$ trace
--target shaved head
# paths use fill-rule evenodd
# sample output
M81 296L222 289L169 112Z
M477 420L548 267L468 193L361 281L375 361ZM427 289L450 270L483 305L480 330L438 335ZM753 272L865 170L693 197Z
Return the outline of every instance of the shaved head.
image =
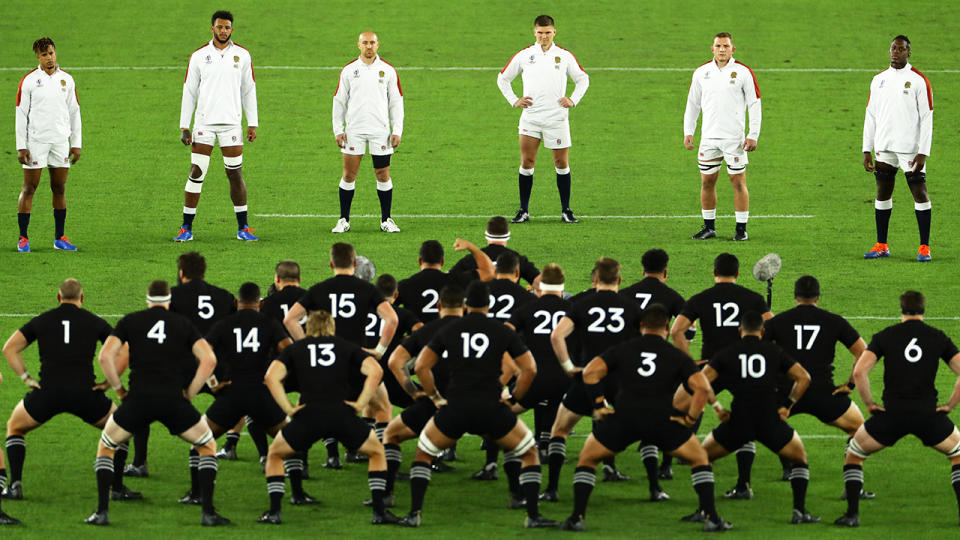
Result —
M363 42L361 41L367 40L378 41L378 37L376 33L372 31L363 31L359 36L358 41Z
M361 53L361 58L368 64L372 63L376 57L379 45L377 34L372 31L365 31L360 34L358 40L358 47Z
M82 287L78 280L72 278L68 278L62 282L59 291L60 296L62 300L80 300L82 293Z

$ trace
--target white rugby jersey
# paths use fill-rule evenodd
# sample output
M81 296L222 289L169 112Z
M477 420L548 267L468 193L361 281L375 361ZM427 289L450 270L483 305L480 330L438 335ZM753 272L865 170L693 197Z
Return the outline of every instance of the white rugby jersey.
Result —
M71 148L82 148L82 128L80 111L74 79L58 67L52 75L48 75L40 66L22 77L17 91L15 127L17 150L27 149L28 142L56 144L69 140Z
M761 94L754 74L750 68L731 57L728 63L721 69L713 59L694 70L687 99L683 127L685 136L692 136L696 130L698 118L702 109L703 117L701 129L701 139L743 139L745 126L745 108L749 113L749 130L746 138L758 140L761 126Z
M338 86L333 97L332 115L333 131L336 136L345 132L344 123L354 133L374 136L389 133L402 137L404 114L402 88L395 68L378 56L370 65L365 64L359 57L341 70Z
M863 152L882 151L901 153L930 155L932 141L933 115L932 88L927 78L908 63L901 69L889 68L874 76L871 83L865 117L863 135Z
M251 127L259 126L258 119L255 78L250 52L231 41L223 50L217 49L212 41L197 50L190 57L183 88L180 119L180 129L188 129L196 108L195 125L242 125L242 113L246 113L247 125Z
M543 122L566 121L569 116L569 111L558 103L559 98L566 96L567 76L575 82L574 92L569 96L575 105L579 103L589 87L589 77L571 52L554 44L545 52L540 44L536 43L515 54L497 76L497 84L504 97L511 106L520 98L513 91L511 82L520 74L523 86L523 95L531 97L533 101L532 105L524 109L521 117Z

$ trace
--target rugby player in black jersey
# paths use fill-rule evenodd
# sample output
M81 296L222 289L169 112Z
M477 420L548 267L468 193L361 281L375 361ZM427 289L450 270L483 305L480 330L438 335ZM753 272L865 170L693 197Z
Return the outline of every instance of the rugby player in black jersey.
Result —
M393 351L389 359L388 367L400 385L409 396L412 404L405 408L400 415L393 418L384 433L384 445L388 471L386 504L392 507L394 503L393 490L397 474L402 461L400 443L417 437L437 409L432 400L422 392L422 388L411 380L411 372L416 359L420 352L437 334L440 330L463 315L464 291L456 285L446 285L440 291L439 303L440 307L440 318L428 323L416 331ZM442 361L432 368L436 390L442 395L445 394L449 380L449 371ZM439 464L436 458L431 465L432 470L444 472L453 468Z
M918 291L907 291L900 296L901 322L876 333L854 367L853 379L864 404L871 416L857 431L847 448L844 478L848 510L834 524L855 528L859 523L859 496L863 483L863 462L868 456L896 443L908 434L916 436L926 446L931 447L947 456L951 464L951 482L960 508L960 433L948 416L960 401L960 351L947 335L924 322L925 296ZM944 405L937 406L938 394L935 383L940 360L958 376L949 399ZM875 401L871 391L869 374L882 358L884 363L882 406Z
M582 295L580 300L575 300L569 313L561 319L551 334L551 342L556 357L567 374L572 376L578 371L575 366L582 367L599 354L611 347L638 335L641 309L636 301L618 294L621 277L621 267L617 261L605 257L597 260L592 276L595 291ZM587 394L582 380L574 380L564 397L551 430L549 461L551 479L558 478L565 456L566 439L573 428L582 417L592 415L593 405ZM604 481L617 481L630 479L616 470L614 459L610 458L604 462ZM568 350L566 339L575 332L580 348L580 353L575 365ZM656 475L649 479L652 489L657 488L657 501L669 498L658 486ZM610 387L606 394L612 397L616 395L614 382L608 380Z
M396 303L416 313L420 321L427 323L438 318L439 310L439 291L448 284L456 284L462 291L474 278L474 271L458 271L444 272L442 268L445 262L443 245L435 240L427 240L421 244L418 260L420 271L398 283L398 298ZM453 246L456 251L470 251L477 274L482 281L488 281L494 277L494 267L490 258L470 241L457 238Z
M12 369L30 390L14 408L7 423L6 448L10 463L9 483L3 491L2 498L23 499L22 474L26 451L24 436L61 413L69 413L101 430L116 406L104 393L106 386L96 385L93 362L98 342L103 343L108 337L112 329L106 321L82 308L84 297L82 286L76 279L70 278L62 282L57 293L59 306L34 318L10 336L3 348L3 353ZM38 347L40 366L39 381L28 374L22 353L35 340ZM116 475L112 488L112 500L129 500L142 498L141 494L123 485L123 475ZM122 444L115 454L114 467L122 472L127 455L127 444Z
M543 268L538 289L540 296L536 301L526 304L514 313L508 324L518 332L533 355L537 366L537 375L529 391L512 409L518 414L529 409L534 409L534 424L542 461L549 460L550 430L556 418L557 410L564 395L572 381L563 371L555 355L549 336L564 316L570 311L571 303L563 298L565 275L560 265L550 263ZM558 500L556 478L551 474L546 488L539 500L553 502Z
M604 459L622 451L635 441L641 440L659 447L690 462L692 482L704 514L704 531L723 531L733 527L716 513L714 498L714 477L706 453L691 428L701 416L709 390L709 384L690 357L666 342L671 315L665 305L655 303L647 305L642 317L642 335L612 347L593 359L583 371L583 380L593 401L595 424L580 454L574 478L574 505L572 514L563 524L564 530L581 531L586 530L584 519L588 501L596 480L595 467ZM672 405L673 394L678 384L684 381L695 391L689 410L681 417L675 416ZM619 381L616 413L608 407L601 382L607 376Z
M794 295L796 307L779 314L765 323L764 339L776 343L807 370L811 377L810 387L796 404L792 404L785 398L789 393L792 382L783 380L780 388L781 404L789 407L791 417L798 414L811 414L825 424L837 427L851 438L864 421L861 411L848 395L854 387L852 376L843 384L838 386L834 385L834 356L837 342L841 343L852 353L851 373L853 365L865 349L866 344L857 331L841 316L819 308L820 286L816 278L808 275L799 278L796 282ZM789 478L789 462L781 459L784 467L783 480ZM873 498L873 493L863 491L860 498Z
M365 408L379 385L382 371L376 360L367 352L351 342L335 335L335 320L329 312L320 309L311 311L307 321L307 336L284 349L279 359L272 362L263 381L274 399L293 420L282 429L270 446L266 470L267 489L271 507L258 518L259 523L280 524L284 482L283 461L298 452L304 452L315 442L325 437L331 437L341 441L348 450L368 455L368 483L372 496L373 517L371 523L377 525L397 522L398 518L383 508L387 474L383 446L369 426L355 414ZM300 400L297 406L291 405L282 382L288 375L295 376L299 384ZM363 388L355 401L349 401L351 390L348 381L351 372L357 370L364 374Z
M698 364L707 363L716 352L739 340L739 328L742 315L748 311L758 311L765 321L773 316L763 297L759 294L735 283L739 273L739 261L733 254L721 253L714 259L714 286L688 298L681 313L676 318L671 329L671 335L674 345L684 352L690 354L687 332L697 320L702 336L702 347ZM724 494L727 499L752 499L753 493L750 483L750 476L756 450L752 440L737 450L738 478L735 487ZM714 397L725 388L722 380L712 383L713 393L709 401L720 415L726 414L721 405ZM687 407L690 394L682 385L675 396L675 407L682 410Z
M748 311L742 314L740 324L741 340L715 353L702 371L711 383L722 376L734 398L729 421L721 424L706 437L703 446L712 462L740 448L747 442L759 441L775 453L793 462L790 477L793 496L792 524L817 523L820 518L810 514L805 507L806 493L810 475L805 450L798 433L785 422L790 408L779 406L777 389L781 376L788 375L794 382L788 400L795 404L803 395L810 383L810 375L777 345L760 339L763 333L763 320L760 312ZM699 511L685 519L698 521L703 515Z
M94 467L97 475L98 508L85 522L92 525L107 525L110 490L114 475L113 456L119 445L127 441L133 432L159 420L169 431L193 445L199 452L199 475L202 512L201 523L205 526L219 526L231 523L216 513L213 504L213 492L217 470L216 445L212 431L190 403L212 374L216 365L216 357L210 346L186 318L170 311L170 288L166 282L158 280L151 283L147 291L147 309L127 315L120 320L101 349L98 360L108 383L123 402L110 417L103 430ZM194 356L198 364L187 390L182 390L183 362L170 360ZM121 352L125 347L128 351L130 392L123 387L120 377L126 366ZM117 365L118 354L122 362Z
M509 222L504 216L494 216L487 221L485 232L485 238L489 244L480 249L494 262L503 252L510 252L518 255L519 261L520 275L530 286L535 286L540 274L536 266L524 256L506 246L510 239ZM470 273L473 279L483 279L478 272L476 257L464 256L450 270L450 274L461 274L465 272Z
M668 308L671 318L679 315L685 302L682 296L666 284L668 274L667 267L669 260L668 254L663 249L651 249L642 254L641 261L643 269L643 278L634 284L620 290L620 294L635 299L644 310L648 304L659 303ZM656 475L660 479L672 479L672 456L664 454L664 459L658 471L657 467L658 457L658 448L642 441L639 448L648 477ZM692 328L688 333L688 338L692 333Z
M466 316L445 326L420 353L415 364L415 371L425 392L439 408L436 414L421 431L416 458L410 470L411 498L411 511L400 523L406 526L419 527L424 499L431 475L430 461L467 432L484 435L502 447L507 455L518 454L523 462L519 482L526 501L527 513L525 524L527 528L553 527L558 524L539 515L538 498L541 477L538 452L533 434L508 406L525 395L536 374L536 366L531 354L518 335L503 324L486 316L489 305L489 289L486 283L474 280L466 291ZM439 363L449 365L450 377L446 398L437 391L432 369ZM512 394L501 402L501 391L508 377L517 373L517 382Z

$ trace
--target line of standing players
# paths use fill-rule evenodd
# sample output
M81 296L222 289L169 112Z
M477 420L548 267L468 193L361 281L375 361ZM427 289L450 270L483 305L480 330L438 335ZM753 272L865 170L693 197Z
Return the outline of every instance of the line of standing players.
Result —
M605 462L605 480L623 479L611 459L639 440L653 502L668 499L657 478L672 475L669 464L657 468L658 449L688 461L700 508L681 520L701 523L706 532L732 528L716 511L711 461L736 451L740 478L727 499L752 499L749 477L757 440L781 456L793 493L792 524L818 522L804 504L810 473L801 437L783 420L806 412L851 434L844 474L848 510L836 524L858 526L859 499L872 497L863 490L862 461L910 432L949 456L954 465L951 479L960 501L960 434L945 415L960 401L960 381L948 403L937 408L933 382L939 357L960 375L960 354L948 337L921 322L926 299L910 291L900 298L904 322L876 335L869 348L845 319L818 308L819 283L808 275L796 281L796 307L774 318L761 296L735 283L740 267L735 256L721 253L714 263L715 285L686 301L666 285L668 258L661 249L643 254L644 279L621 291L620 265L608 257L597 260L591 289L565 300L563 269L551 263L540 273L529 261L507 248L506 219L490 221L484 250L460 239L455 246L472 254L445 273L442 245L430 240L420 248L420 273L400 282L382 275L376 286L355 276L357 256L350 244L336 243L330 252L334 277L306 290L299 288L299 268L289 260L278 265L275 291L261 306L259 286L245 282L236 297L203 281L206 263L196 252L180 256L177 288L157 280L148 287L147 310L126 316L113 328L82 309L82 290L75 280L65 281L58 296L61 306L32 320L9 339L3 351L14 370L32 390L16 408L7 429L12 478L3 498L21 499L25 433L61 412L70 412L103 430L95 464L99 505L86 523L108 525L108 501L140 498L119 481L126 441L156 420L191 444L191 489L180 502L202 505L201 523L210 527L230 523L213 509L217 437L246 419L274 437L264 461L270 507L257 521L279 525L286 477L290 477L293 505L317 502L302 487L306 453L315 442L334 440L367 457L373 524L421 525L426 490L440 457L466 432L484 435L489 448L502 448L512 508L525 508L527 528L559 526L539 513L539 501L556 502L567 437L580 418L589 415L595 420L574 472L574 509L561 527L581 532L598 465ZM417 455L410 469L411 510L404 518L390 513L403 441L418 437ZM850 350L857 366L846 385L833 385L833 352L838 341ZM887 361L883 409L873 402L866 375L882 356ZM40 342L42 386L27 373L21 353L34 339ZM706 403L712 404L722 422L701 444L695 433ZM687 335L695 321L702 332L702 361L692 361ZM189 401L205 387L217 397L202 418ZM90 360L98 340L104 342L99 360L107 381L95 386ZM867 423L847 395L856 386L873 417ZM730 412L715 400L724 388L735 396ZM496 477L496 453L492 459L474 478ZM549 462L549 481L541 494L541 455ZM374 430L356 414L378 418L384 410L388 416ZM533 408L535 433L516 414ZM523 272L539 294L534 296L516 283ZM123 400L118 409L102 394L108 386ZM131 368L129 394L118 375ZM406 408L392 420L390 401ZM169 362L168 358L190 358L197 366ZM286 391L300 392L298 404L288 402ZM17 522L0 511L2 523Z

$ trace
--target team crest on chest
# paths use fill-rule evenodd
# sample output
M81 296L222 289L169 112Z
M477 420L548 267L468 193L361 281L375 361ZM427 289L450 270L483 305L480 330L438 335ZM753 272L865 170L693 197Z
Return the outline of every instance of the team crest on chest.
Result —
M730 77L730 84L735 84L737 76L737 72L733 71L735 72L731 72Z
M60 82L62 84L60 85L65 87L67 84L65 80L61 79ZM909 88L909 83L907 83L907 87Z
M912 82L908 81L906 82L905 83L904 88L908 89L911 88L911 83Z
M239 56L234 56L233 59L234 62L237 63L238 63L240 59L239 60Z
M207 55L205 58L205 62L209 64L210 63L212 63L212 59L210 55Z
M535 55L533 54L531 54L529 58L529 63L533 64L534 62L535 64Z
M557 56L555 58L555 69L558 70L560 69L561 57Z
M353 77L356 79L359 78L359 70L357 69L355 69L353 73Z

